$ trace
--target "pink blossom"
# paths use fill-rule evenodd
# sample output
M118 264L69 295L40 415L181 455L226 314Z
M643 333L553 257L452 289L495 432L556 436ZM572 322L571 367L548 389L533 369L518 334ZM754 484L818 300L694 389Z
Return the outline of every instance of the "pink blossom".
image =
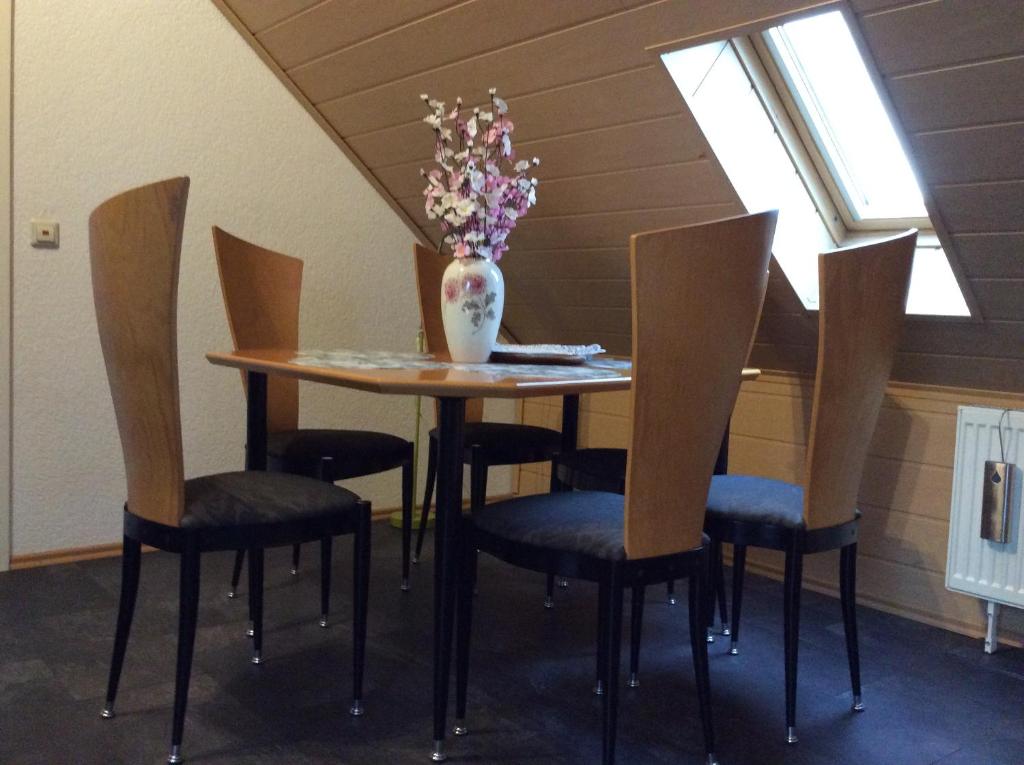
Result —
M457 258L464 258L469 257L471 253L466 243L464 242L458 242L453 248L453 255Z
M478 294L483 292L486 287L486 280L481 274L472 274L467 276L464 283L464 290L471 294Z
M446 302L455 302L459 296L460 290L458 281L454 279L450 279L444 283L444 294Z

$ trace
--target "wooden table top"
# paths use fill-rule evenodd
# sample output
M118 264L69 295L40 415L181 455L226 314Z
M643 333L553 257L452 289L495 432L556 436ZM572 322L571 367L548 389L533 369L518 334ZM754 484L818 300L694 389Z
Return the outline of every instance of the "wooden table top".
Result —
M316 354L292 349L257 349L207 354L207 359L214 364L273 375L282 375L309 381L380 393L451 397L519 398L550 395L570 395L605 391L628 390L631 383L631 367L628 359L617 357L601 357L585 364L574 366L544 365L543 369L535 365L485 364L453 364L428 354L418 355L403 368L350 368L330 365L317 359ZM743 380L756 379L761 370L743 369ZM433 368L417 368L416 363L428 363Z

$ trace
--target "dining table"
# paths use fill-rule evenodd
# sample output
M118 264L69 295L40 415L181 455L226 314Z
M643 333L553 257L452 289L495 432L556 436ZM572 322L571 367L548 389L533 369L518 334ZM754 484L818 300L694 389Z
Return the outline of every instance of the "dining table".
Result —
M445 745L458 570L463 494L463 435L466 401L472 398L520 399L549 396L562 396L562 450L576 449L579 423L579 399L582 394L629 390L633 378L630 359L602 356L574 364L499 363L461 364L433 354L378 351L326 351L276 348L207 353L207 360L213 364L242 370L247 382L246 470L267 469L267 402L268 376L281 376L379 394L434 397L439 403L437 490L434 543L433 642L433 762L447 760ZM728 436L726 432L717 468L727 459ZM743 380L756 379L759 369L743 369Z

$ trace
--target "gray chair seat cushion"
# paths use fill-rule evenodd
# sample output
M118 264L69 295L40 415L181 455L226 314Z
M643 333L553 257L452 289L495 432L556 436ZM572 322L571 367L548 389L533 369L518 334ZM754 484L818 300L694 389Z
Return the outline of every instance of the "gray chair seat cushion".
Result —
M766 478L737 475L719 475L712 478L707 503L707 514L716 519L728 519L756 523L763 523L795 528L803 525L804 490L801 486Z
M374 474L398 467L412 457L412 443L391 434L369 431L329 429L300 429L269 434L267 451L270 469L319 478L321 459L328 457L332 459L332 477L336 480Z
M559 478L575 489L594 490L624 493L627 461L627 450L611 448L586 448L559 454L557 458Z
M276 523L354 512L359 498L355 494L332 484L306 477L282 473L259 471L242 471L202 476L185 481L185 513L181 522L181 527L193 529Z
M624 497L618 494L601 492L558 492L522 497L487 505L473 512L473 523L477 528L498 537L544 549L583 554L606 560L621 560L625 558L624 541Z
M549 460L561 447L561 433L551 429L512 423L475 422L464 424L464 445L467 449L475 444L484 450L488 464L516 464ZM430 437L436 440L439 434L436 428L430 431Z

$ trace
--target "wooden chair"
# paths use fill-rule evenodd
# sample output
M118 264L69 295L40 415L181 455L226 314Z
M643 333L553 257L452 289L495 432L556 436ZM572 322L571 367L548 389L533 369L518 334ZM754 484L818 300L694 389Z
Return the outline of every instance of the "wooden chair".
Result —
M863 711L856 620L855 587L858 523L857 496L865 461L889 376L904 315L917 232L910 232L872 244L843 249L819 256L820 305L817 368L810 433L802 486L758 477L731 475L715 476L709 493L707 531L713 540L734 544L731 654L737 654L746 548L753 546L783 551L786 557L784 591L786 718L787 742L796 743L796 690L800 599L803 555L840 548L840 588L853 698L853 711Z
M408 591L413 499L413 443L397 436L373 431L329 429L299 429L298 380L281 376L270 376L268 380L268 469L322 479L328 483L402 468L402 591ZM213 238L227 317L235 349L274 348L299 348L298 330L303 264L301 260L259 247L214 226ZM321 626L327 627L330 587L331 539L321 541ZM236 557L229 597L235 596L245 552L240 550ZM292 574L297 573L300 547L293 548Z
M353 646L354 715L362 714L362 682L366 631L370 538L370 505L344 489L301 476L266 472L234 472L184 479L177 357L177 289L182 235L189 178L177 178L131 190L102 203L90 216L91 271L99 333L123 451L127 479L120 605L103 718L112 718L138 590L142 543L181 555L179 628L170 763L182 762L181 747L197 619L201 553L209 551L250 549L252 578L261 594L263 548L354 533L355 551ZM254 662L259 663L262 632L262 600L254 604Z
M624 495L604 492L561 492L523 497L482 507L462 522L470 524L461 548L465 569L458 583L456 733L464 733L469 651L477 549L521 567L595 581L599 584L598 676L603 683L603 764L614 763L622 618L622 590L688 576L691 644L707 761L715 763L706 642L704 631L708 569L703 525L708 488L721 439L739 389L740 374L767 285L767 270L776 215L774 211L707 224L634 235L631 239L634 377L630 396L634 423ZM721 266L728 254L730 267Z
M483 399L469 399L466 404L464 436L465 449L464 462L470 466L471 506L475 507L485 502L488 467L550 461L561 448L561 433L551 429L514 423L483 422ZM441 285L443 274L449 260L433 250L415 243L414 257L420 303L421 317L427 348L430 352L447 355L448 351L441 315ZM430 431L425 493L418 530L414 561L420 557L436 479L438 432L436 428ZM554 576L548 576L545 607L552 608Z

